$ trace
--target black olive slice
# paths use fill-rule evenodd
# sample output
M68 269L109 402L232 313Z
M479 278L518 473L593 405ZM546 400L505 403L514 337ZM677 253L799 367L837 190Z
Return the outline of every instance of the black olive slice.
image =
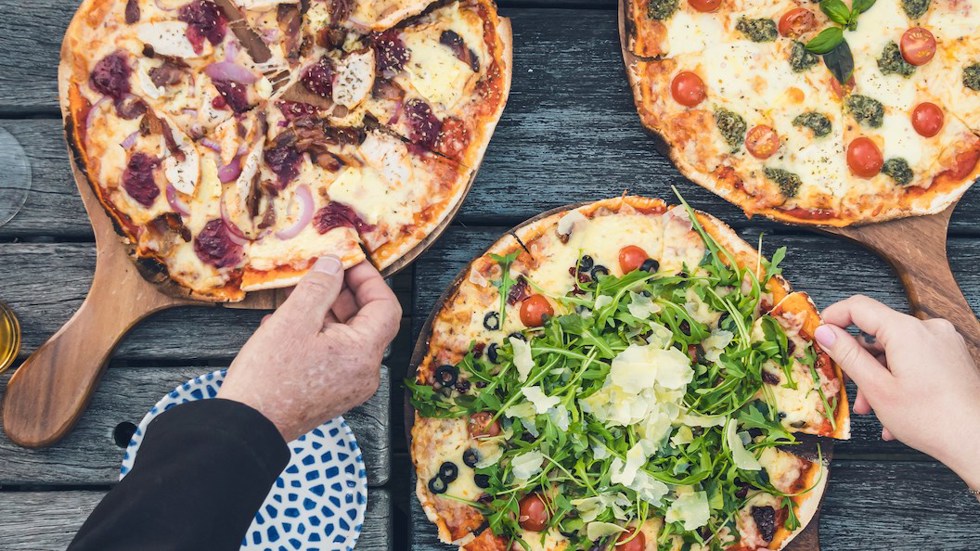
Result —
M458 468L456 464L451 462L444 462L440 467L439 471L439 475L446 484L450 483L456 480L458 473Z

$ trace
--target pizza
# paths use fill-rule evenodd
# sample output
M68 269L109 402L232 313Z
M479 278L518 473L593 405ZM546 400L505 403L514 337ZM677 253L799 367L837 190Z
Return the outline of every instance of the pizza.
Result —
M980 174L980 34L980 0L868 0L811 2L800 0L624 0L622 34L627 71L642 124L659 136L661 147L685 176L753 214L793 223L841 226L940 212L958 199Z
M471 184L507 98L512 70L510 21L498 17L493 0L422 1L418 0L85 0L64 37L59 78L62 107L77 174L91 185L144 274L196 299L238 302L248 292L294 285L320 255L335 254L349 267L367 258L382 270L407 263L447 224Z
M443 541L470 551L524 549L678 549L735 550L780 549L806 526L816 509L829 473L820 453L794 453L803 438L849 438L849 415L841 371L812 339L821 318L807 294L792 289L779 268L784 248L768 261L720 221L685 205L670 207L660 200L628 196L547 212L507 234L463 270L429 318L413 360L417 375L406 382L415 412L411 443L418 498Z

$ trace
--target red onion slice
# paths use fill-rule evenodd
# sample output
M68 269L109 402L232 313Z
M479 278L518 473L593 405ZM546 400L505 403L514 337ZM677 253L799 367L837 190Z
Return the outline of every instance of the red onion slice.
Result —
M238 42L232 39L228 43L226 47L226 53L225 60L228 62L234 62L239 52Z
M205 69L205 73L214 80L219 80L230 81L242 84L251 84L257 81L258 77L250 70L242 66L232 62L226 61L221 61L208 65Z
M221 218L229 234L229 240L238 245L243 246L248 243L248 240L244 234L230 219L228 215L224 199L220 200L220 210Z
M204 138L199 141L202 145L218 153L221 153L222 149L221 145L209 138Z
M314 212L314 207L312 194L308 185L304 184L296 188L293 199L299 203L300 212L294 224L276 233L276 237L281 240L288 240L295 237L311 222Z
M219 168L217 173L219 181L226 183L236 180L242 172L241 160L241 156L236 156L226 165Z
M175 188L170 183L166 187L166 197L169 204L173 210L182 216L190 216L190 211L188 205L178 196Z
M128 150L132 148L136 141L139 135L139 131L135 131L127 136L120 144L124 149Z
M107 95L103 97L90 107L85 120L85 135L88 136L91 128L93 124L95 118L95 114L108 99Z

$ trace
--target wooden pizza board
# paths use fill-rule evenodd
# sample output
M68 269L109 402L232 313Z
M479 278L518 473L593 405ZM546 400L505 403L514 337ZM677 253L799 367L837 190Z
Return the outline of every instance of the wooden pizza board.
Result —
M845 227L804 226L814 231L844 237L869 249L883 258L895 269L907 292L912 314L923 319L944 318L952 322L965 339L974 361L980 366L980 323L955 280L947 258L946 239L951 215L956 205L955 200L944 211L930 215L908 217L885 222ZM620 0L618 17L621 50L626 68L641 60L628 49L626 38L626 0ZM670 159L669 146L658 133L652 132L656 149Z
M435 302L431 311L421 327L410 359L407 376L414 379L417 374L417 370L428 352L434 320L446 302L450 300L465 279L473 261L464 266ZM835 440L805 435L799 435L800 445L796 446L786 447L785 451L799 455L812 461L822 460L825 466L825 476L829 476ZM783 549L787 551L820 551L818 530L820 509L823 498L823 494L809 524ZM511 228L500 239L507 235L517 236L518 230L555 214L580 207L592 203L587 201L555 208L539 214ZM411 393L406 387L403 402L405 432L408 449L412 449L412 431L416 413L411 404ZM473 259L482 257L486 251ZM428 519L416 519L421 522ZM418 499L413 495L410 499Z
M71 171L94 230L96 245L96 268L89 293L79 309L65 325L26 359L9 380L3 400L3 428L10 440L24 447L40 448L52 445L68 434L83 413L116 346L130 329L153 313L178 306L221 307L251 309L274 309L284 301L287 295L283 289L249 293L243 302L216 304L174 294L175 286L154 284L143 277L114 228L113 223L92 190L84 173L78 168L74 154L70 154ZM406 267L433 244L449 225L461 206L476 176L479 167L477 163L459 201L429 236L381 272L384 277L390 277Z

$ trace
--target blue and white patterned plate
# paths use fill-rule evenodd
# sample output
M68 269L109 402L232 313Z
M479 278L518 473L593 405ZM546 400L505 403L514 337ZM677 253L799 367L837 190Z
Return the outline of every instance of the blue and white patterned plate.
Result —
M366 507L367 481L362 455L352 432L342 417L337 417L288 444L293 454L289 464L278 479L256 515L242 543L241 549L251 551L327 550L353 549L361 531ZM120 470L120 480L130 471L148 423L159 414L177 405L191 401L215 397L225 376L224 369L189 380L165 396L147 413L138 426L127 448Z

